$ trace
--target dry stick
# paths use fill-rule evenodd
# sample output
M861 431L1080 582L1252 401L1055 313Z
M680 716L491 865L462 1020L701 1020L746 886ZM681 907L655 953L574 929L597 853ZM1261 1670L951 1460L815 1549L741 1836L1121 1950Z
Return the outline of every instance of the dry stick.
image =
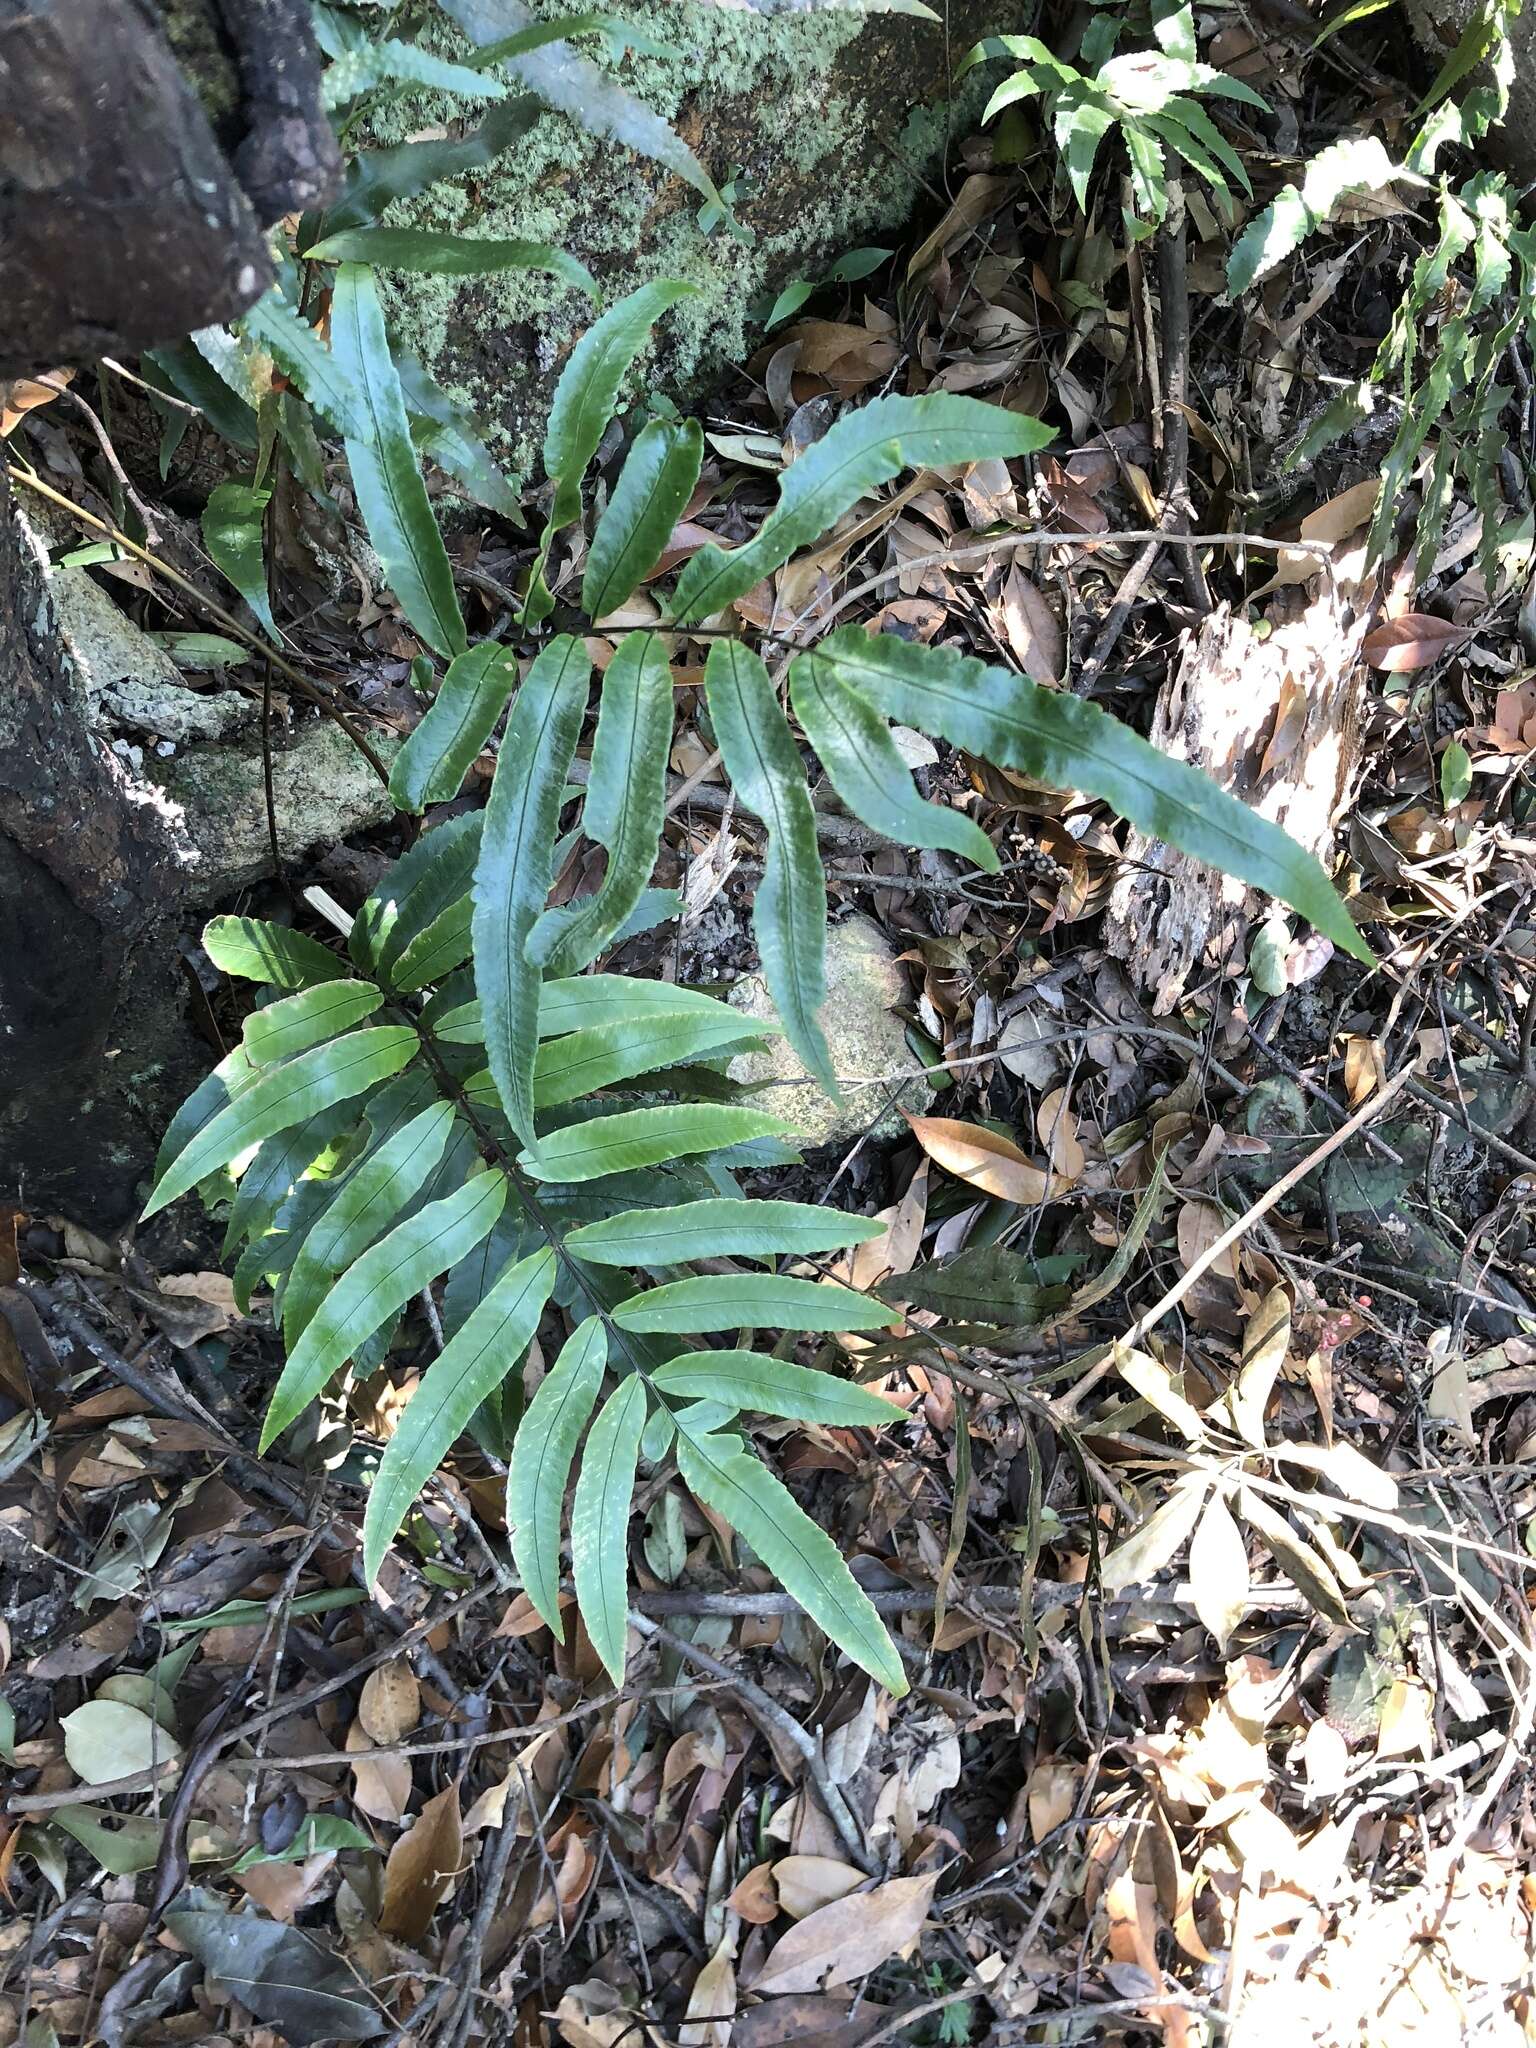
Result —
M1167 213L1158 239L1157 258L1162 321L1163 391L1163 422L1162 523L1173 533L1183 535L1192 523L1188 488L1189 420L1187 409L1190 350L1190 324L1184 190L1181 176L1175 172L1167 180ZM1191 607L1206 616L1214 607L1195 545L1186 543L1179 547L1186 593Z
M1349 1119L1274 1183L1194 1260L1188 1269L1077 1384L1050 1406L1058 1421L1071 1423L1087 1394L1113 1369L1118 1356L1141 1341L1152 1328L1177 1306L1218 1259L1240 1241L1247 1231L1307 1176L1383 1110L1410 1083L1412 1066L1403 1069Z
M152 553L110 522L89 512L18 464L5 464L6 478L61 508L85 526L106 535L191 600L225 630L270 663L296 691L334 720L387 786L390 771L365 737L355 730L335 695L309 678L272 649L171 564ZM237 686L253 697L259 694L257 687L234 677Z
M843 595L812 627L805 637L809 640L823 634L837 618L861 599L906 574L932 567L960 565L1012 550L1064 546L1083 548L1145 543L1161 546L1164 538L1160 532L1143 528L1096 533L1048 531L1004 534L966 547L945 549L897 563L868 578ZM1189 547L1235 546L1277 553L1295 552L1330 559L1337 550L1336 543L1305 539L1280 539L1243 532L1225 531L1180 536ZM794 635L769 633L764 638L786 640ZM691 630L679 626L679 634Z
M734 1691L747 1712L765 1735L777 1734L802 1756L810 1779L851 1860L867 1874L875 1875L876 1865L839 1787L831 1781L816 1741L779 1703L751 1680L632 1608L627 1619L645 1638L659 1642Z

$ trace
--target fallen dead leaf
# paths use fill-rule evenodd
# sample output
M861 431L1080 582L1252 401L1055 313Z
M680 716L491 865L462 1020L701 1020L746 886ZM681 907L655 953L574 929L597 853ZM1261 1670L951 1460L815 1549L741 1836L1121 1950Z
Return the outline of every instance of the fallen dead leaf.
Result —
M942 1118L907 1118L915 1139L932 1160L950 1174L997 1198L1033 1207L1046 1200L1051 1184L1046 1172L1032 1162L1012 1141L980 1126Z
M853 1983L906 1949L921 1932L937 1881L937 1874L897 1879L835 1901L804 1918L777 1943L749 1988L762 1996L815 1990L827 1983Z
M463 1838L457 1780L426 1803L414 1824L397 1840L386 1862L383 1884L383 1903L379 1924L382 1931L416 1946L426 1934L436 1908L456 1884L463 1853Z
M1464 629L1449 621L1425 613L1409 612L1398 618L1381 623L1368 634L1362 644L1363 657L1373 667L1388 673L1409 672L1429 665L1467 637Z
M414 1674L405 1659L396 1659L372 1671L364 1683L358 1705L358 1722L372 1743L381 1746L391 1745L416 1728L421 1718L420 1687Z
M796 1854L781 1859L771 1867L780 1909L794 1919L801 1920L857 1890L866 1879L858 1869L835 1858Z

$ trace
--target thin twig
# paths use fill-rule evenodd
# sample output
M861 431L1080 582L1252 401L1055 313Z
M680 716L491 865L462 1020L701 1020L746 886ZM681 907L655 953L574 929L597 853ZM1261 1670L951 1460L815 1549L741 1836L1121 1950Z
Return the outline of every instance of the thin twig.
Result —
M1411 1066L1403 1069L1336 1131L1323 1140L1275 1182L1191 1263L1177 1281L1140 1317L1109 1352L1051 1406L1058 1421L1071 1422L1087 1394L1114 1368L1117 1356L1142 1341L1149 1331L1181 1302L1204 1274L1286 1195L1408 1087L1412 1074Z

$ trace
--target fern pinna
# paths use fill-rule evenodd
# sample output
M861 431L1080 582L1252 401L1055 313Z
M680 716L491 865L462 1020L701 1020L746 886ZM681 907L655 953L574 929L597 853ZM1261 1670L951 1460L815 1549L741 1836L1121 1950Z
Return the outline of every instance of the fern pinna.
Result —
M487 807L427 829L357 913L344 960L313 938L245 918L216 918L204 938L214 965L262 988L238 1046L189 1100L166 1137L147 1214L198 1187L227 1201L239 1300L269 1283L287 1354L262 1434L264 1449L341 1375L375 1370L407 1305L441 1278L444 1339L382 1455L366 1507L363 1550L370 1580L434 1469L466 1430L507 1463L511 1553L532 1603L559 1635L563 1499L581 1448L568 1528L575 1594L591 1640L616 1679L624 1670L628 1504L639 1460L671 1459L696 1498L732 1525L827 1635L894 1692L905 1688L900 1656L836 1547L748 1447L740 1418L753 1414L855 1429L900 1419L890 1401L791 1357L795 1333L867 1332L893 1323L892 1310L797 1263L860 1243L876 1226L823 1208L742 1196L737 1171L794 1159L792 1126L758 1111L719 1069L766 1028L708 995L592 969L622 936L677 910L676 897L650 887L664 822L676 648L706 624L705 715L738 796L767 832L753 928L781 1024L810 1074L837 1088L820 1023L827 900L804 748L808 742L844 804L875 831L993 869L997 857L972 821L921 800L891 735L893 719L1042 782L1101 796L1136 825L1277 895L1351 952L1370 958L1322 867L1275 827L1093 706L962 654L847 628L793 652L780 679L732 629L732 603L905 468L1027 457L1051 437L1039 420L962 396L886 397L845 416L783 473L777 503L742 547L705 546L682 569L660 625L630 632L603 623L654 570L701 471L698 427L657 421L638 433L589 541L581 593L593 630L615 648L596 691L588 636L542 630L563 583L552 567L562 532L582 517L582 482L650 328L688 287L648 284L597 319L562 372L544 450L551 508L527 584L523 620L538 652L469 641L417 461L369 270L340 265L330 327L359 416L347 438L359 505L407 620L443 665L425 715L395 759L390 790L404 812L453 798L474 759L502 728ZM607 857L594 892L550 908L551 883L582 834ZM536 1336L559 1353L521 1415L521 1364ZM586 789L568 777L586 735Z

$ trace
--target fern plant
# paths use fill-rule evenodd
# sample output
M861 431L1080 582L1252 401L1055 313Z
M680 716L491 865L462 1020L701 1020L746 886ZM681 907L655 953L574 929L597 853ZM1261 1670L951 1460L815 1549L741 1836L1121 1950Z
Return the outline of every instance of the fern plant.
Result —
M1448 144L1475 149L1506 112L1513 67L1508 31L1521 0L1484 0L1417 111L1425 118L1402 163L1395 162L1375 136L1352 138L1328 146L1247 225L1228 258L1228 289L1235 298L1268 275L1332 219L1347 196L1397 186L1429 196L1434 206L1434 238L1418 258L1367 377L1341 392L1286 454L1287 469L1309 461L1372 414L1383 397L1397 408L1397 425L1385 460L1367 547L1373 562L1390 548L1407 491L1419 472L1423 478L1416 522L1416 574L1428 576L1443 536L1455 486L1460 483L1481 516L1480 565L1491 588L1508 511L1498 485L1509 442L1502 421L1515 392L1500 378L1512 342L1522 335L1536 347L1536 232L1519 220L1519 196L1499 172L1481 171L1459 186L1433 169Z
M692 1492L736 1528L833 1640L893 1690L903 1686L900 1658L834 1547L748 1449L736 1418L754 1412L838 1426L875 1426L894 1411L868 1392L781 1355L789 1332L860 1331L888 1325L891 1312L855 1292L760 1264L857 1244L872 1226L816 1208L740 1198L733 1169L788 1158L789 1126L754 1109L713 1065L763 1028L707 996L590 970L620 938L678 906L653 888L674 722L671 653L692 627L707 635L706 714L740 800L764 822L768 848L752 912L765 975L786 1032L810 1072L836 1090L820 1020L827 902L806 761L764 658L730 630L731 604L904 468L1027 456L1051 438L1039 420L962 396L886 397L846 416L784 472L776 505L743 547L704 546L676 578L664 627L624 631L600 681L585 794L566 779L592 709L593 660L581 628L545 635L525 674L509 646L469 640L418 464L370 270L350 261L336 271L328 348L311 329L303 355L366 425L348 440L358 503L406 619L442 667L428 710L395 759L390 791L405 813L451 799L506 715L487 807L425 832L357 914L344 963L315 939L243 919L215 919L204 940L215 963L272 991L167 1133L147 1214L198 1187L227 1200L239 1298L268 1280L288 1354L262 1436L266 1446L343 1372L375 1368L406 1305L443 1274L446 1347L425 1375L384 1455L367 1504L364 1557L372 1578L417 1494L466 1426L508 1457L513 1558L539 1611L558 1633L560 1505L578 1440L587 1435L570 1521L576 1595L593 1642L616 1677L623 1666L625 1527L637 1458L671 1455ZM887 722L900 720L1038 781L1100 795L1135 824L1278 895L1351 952L1370 957L1321 866L1278 829L1093 706L971 657L850 628L790 658L788 708L848 809L901 844L939 847L991 870L997 856L973 821L920 799ZM575 348L557 385L544 447L551 511L527 588L530 623L558 602L545 580L560 535L583 515L583 482L646 335L688 286L662 280L604 312ZM580 607L597 631L654 569L701 471L698 424L653 420L636 435L586 549ZM519 1425L514 1371L552 1303L574 1327ZM553 909L546 898L578 832L607 854L596 891Z
M993 92L984 115L985 121L1021 100L1040 96L1045 102L1060 157L1079 207L1087 211L1090 179L1105 137L1117 133L1125 148L1131 198L1125 217L1129 233L1141 239L1165 219L1168 206L1168 160L1187 165L1225 202L1232 203L1229 177L1247 194L1252 190L1244 164L1201 102L1208 98L1241 101L1267 113L1267 103L1250 86L1199 60L1191 4L1152 0L1150 25L1154 46L1117 53L1127 14L1101 7L1089 23L1079 47L1083 70L1060 58L1035 36L1003 35L987 38L971 49L962 70L997 57L1024 60Z

